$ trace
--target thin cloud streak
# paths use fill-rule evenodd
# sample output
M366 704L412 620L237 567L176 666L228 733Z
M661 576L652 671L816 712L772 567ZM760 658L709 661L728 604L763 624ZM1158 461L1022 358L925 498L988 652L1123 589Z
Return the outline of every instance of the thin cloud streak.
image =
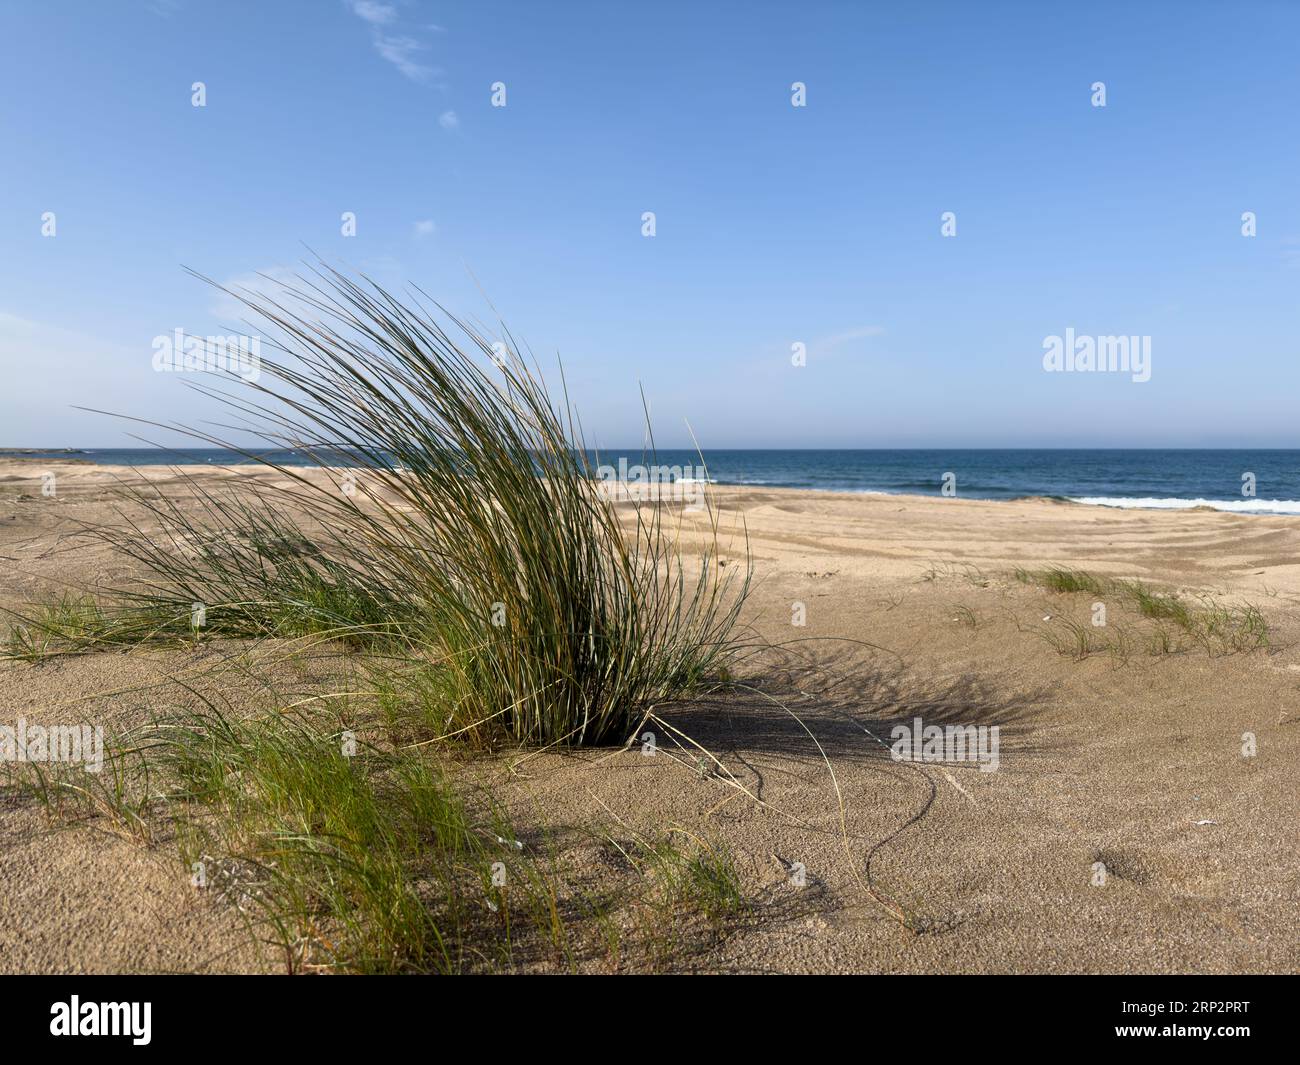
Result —
M353 13L370 27L372 44L378 54L405 76L413 81L422 82L441 71L420 61L420 54L428 50L429 46L415 37L402 33L388 31L398 22L398 12L395 6L375 0L349 0L348 7Z

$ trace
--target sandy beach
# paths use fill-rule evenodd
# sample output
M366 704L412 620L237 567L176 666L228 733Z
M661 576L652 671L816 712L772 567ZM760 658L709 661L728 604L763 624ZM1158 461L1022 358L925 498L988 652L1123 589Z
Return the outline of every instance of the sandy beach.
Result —
M947 498L716 488L726 529L746 529L756 585L743 617L755 636L737 691L663 709L665 721L716 756L724 773L660 737L661 751L505 752L472 765L522 823L542 818L553 831L611 817L640 828L682 825L727 841L757 906L740 928L673 967L709 972L1022 973L1295 972L1300 969L1300 788L1294 770L1300 762L1300 527L1294 518L1188 511L1116 510L1038 500L986 502ZM229 908L192 888L173 848L145 845L94 825L52 826L38 807L7 793L0 805L0 972L276 971ZM133 579L131 566L105 549L75 542L76 523L108 517L114 478L139 476L120 467L0 460L0 606L14 609L64 588L88 593ZM92 721L113 735L185 700L176 678L195 677L239 650L227 642L186 650L91 654L36 663L0 662L0 721ZM1268 647L1237 651L1206 643L1155 651L1159 625L1108 594L1105 626L1093 626L1095 594L1061 594L1014 575L1055 565L1145 583L1193 602L1256 606L1268 624ZM897 761L889 750L894 727L916 721L999 729L997 771L966 763ZM1093 627L1108 649L1071 655L1069 623ZM185 488L167 469L146 472L167 492ZM271 476L194 468L206 480ZM735 533L728 564L744 566L744 537ZM55 495L41 493L45 472L55 474ZM599 861L575 845L573 862ZM686 514L687 539L703 520Z

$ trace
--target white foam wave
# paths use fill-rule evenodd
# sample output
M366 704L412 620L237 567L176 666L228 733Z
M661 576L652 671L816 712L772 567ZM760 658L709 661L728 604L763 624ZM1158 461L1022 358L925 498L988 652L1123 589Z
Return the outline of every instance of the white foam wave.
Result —
M1070 497L1072 502L1089 505L1105 506L1129 509L1157 509L1180 510L1204 507L1224 512L1254 514L1300 514L1300 500L1265 500L1261 499L1215 500L1200 498L1156 497L1128 498L1120 497L1093 496L1089 497Z

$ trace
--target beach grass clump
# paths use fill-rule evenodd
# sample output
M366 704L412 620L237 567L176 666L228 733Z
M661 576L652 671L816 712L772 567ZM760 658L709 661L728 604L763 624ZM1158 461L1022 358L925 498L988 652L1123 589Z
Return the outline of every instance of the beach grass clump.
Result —
M943 580L962 580L974 587L984 588L990 585L990 580L979 567L971 563L942 562L928 565L919 578L922 582L933 583Z
M1107 648L1107 642L1090 624L1066 617L1059 618L1059 627L1038 630L1045 640L1061 655L1080 661Z
M1063 594L1086 593L1097 597L1114 599L1156 624L1146 643L1151 655L1178 653L1200 646L1210 655L1262 650L1270 646L1270 626L1260 610L1252 604L1230 606L1207 594L1190 598L1174 593L1157 591L1140 580L1102 578L1083 570L1054 567L1041 570L1016 569L1016 580ZM1087 625L1063 617L1060 632L1041 633L1060 653L1079 660L1101 650L1110 651L1118 660L1126 660L1134 642L1126 630L1112 637L1104 631L1090 631Z
M638 837L631 852L633 863L653 876L659 884L659 901L666 911L696 911L715 924L742 913L747 903L731 853L722 843L713 843L679 829L665 834L661 838Z
M1157 592L1140 581L1111 581L1111 593L1126 597L1142 617L1171 625L1174 630L1211 654L1243 652L1270 647L1270 628L1261 611L1251 603L1232 607L1209 595L1200 595L1191 599L1172 593ZM1171 637L1157 637L1156 647L1166 648L1178 642Z
M120 522L85 529L136 561L145 578L102 609L123 647L135 636L268 638L319 635L402 659L417 707L434 697L441 717L463 736L500 735L523 744L595 744L626 739L648 705L681 696L722 673L734 646L733 630L749 584L749 567L721 567L718 516L709 503L698 523L707 545L688 557L680 546L684 514L669 498L616 505L598 479L567 396L557 402L508 335L494 341L415 293L403 302L376 285L321 265L274 295L230 290L265 326L259 379L205 389L231 407L267 447L295 451L327 469L325 474L284 465L266 451L242 450L274 478L234 478L227 488L186 475L183 497L146 482L125 487ZM232 445L198 430L169 426L210 444ZM51 629L48 642L58 645L67 630Z
M716 926L743 913L749 906L731 852L720 844L709 844L701 840L695 848L687 853L678 883L678 890L688 903Z
M624 892L613 912L622 915L629 928L618 932L620 952L642 969L657 971L670 966L701 943L726 936L751 909L753 904L742 883L732 851L722 841L710 840L679 826L657 833L636 832L624 824L624 833L603 835L603 845L610 854L617 855L633 873L633 890Z
M1271 647L1270 626L1260 610L1250 603L1234 608L1215 603L1209 603L1201 610L1198 620L1198 636L1206 646L1220 645L1231 651L1247 651Z
M176 714L132 734L112 749L98 775L73 766L7 766L5 786L39 803L58 823L94 822L146 845L170 842L177 847L192 886L242 914L254 936L272 946L288 972L320 971L366 973L504 971L530 961L564 969L569 961L566 924L559 913L557 879L548 857L526 851L506 816L482 788L465 787L423 752L375 746L347 728L328 706L246 718L208 698L201 709Z
M136 642L167 622L165 618L149 617L144 611L130 611L114 619L92 596L64 592L23 612L11 612L13 620L4 643L6 656L18 660L37 661L72 646L83 650L122 646L126 642Z
M1192 632L1196 627L1195 608L1177 595L1158 593L1141 581L1117 580L1111 583L1116 593L1127 597L1140 614L1144 617L1156 620L1169 621L1185 631Z
M448 763L440 746L393 746L379 718L358 716L352 697L313 700L272 713L250 713L216 697L199 695L200 704L129 733L105 751L103 772L91 774L77 766L29 764L0 767L0 784L41 805L57 823L92 823L147 846L172 845L195 892L238 913L287 973L429 973L672 969L698 949L729 933L751 906L729 849L681 829L614 842L604 829L580 827L570 838L603 840L626 858L622 874L581 875L543 824L521 833L489 787Z
M133 561L137 580L108 594L63 597L15 615L7 653L37 662L58 654L237 641L294 641L272 655L290 667L309 651L344 655L346 683L250 716L184 682L201 704L131 737L108 754L103 775L27 766L9 782L62 820L92 819L148 844L174 838L194 883L243 912L292 971L445 972L573 967L591 924L614 957L643 957L663 926L692 916L718 928L744 904L733 862L725 850L674 843L646 851L621 887L589 898L566 882L545 844L524 844L490 794L446 758L452 738L549 746L622 742L652 708L728 678L750 567L723 569L716 511L690 517L671 497L615 503L597 477L567 397L557 403L509 337L497 342L415 297L404 303L377 287L323 268L274 297L234 292L265 325L260 378L203 388L230 406L260 443L239 449L263 476L187 472L122 484L117 520L80 530ZM320 469L285 466L274 455L294 449ZM689 553L680 544L688 520L705 545ZM170 426L210 445L234 443L181 426ZM661 915L642 929L628 911Z
M1028 570L1020 568L1015 571L1015 578L1022 583L1033 584L1061 593L1089 592L1100 595L1103 583L1095 576L1083 570L1055 566L1042 570Z
M81 766L62 762L0 761L0 788L36 803L55 824L68 825L96 822L118 836L146 845L157 842L157 824L154 817L157 795L150 787L149 766L138 750L104 750L102 764L96 772L87 772Z
M979 616L969 607L963 604L959 604L954 609L952 620L973 629L977 628L980 622Z
M530 915L540 907L529 895L547 883L518 844L502 813L480 796L468 800L434 761L417 753L374 747L345 729L294 714L240 721L208 708L164 724L149 737L156 776L172 784L168 797L181 818L182 857L277 944L288 970L344 970L352 972L453 971L510 964L519 937L538 926L515 916L515 909Z

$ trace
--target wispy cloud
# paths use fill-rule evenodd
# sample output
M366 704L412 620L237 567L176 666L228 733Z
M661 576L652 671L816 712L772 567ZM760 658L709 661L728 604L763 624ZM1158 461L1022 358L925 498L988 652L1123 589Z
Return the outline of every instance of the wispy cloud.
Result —
M389 24L397 19L397 10L393 5L380 2L376 0L351 0L351 8L357 16L368 22L379 25Z
M816 343L815 348L823 353L828 353L856 341L882 335L886 332L882 326L868 325L847 330L825 337Z
M394 36L380 33L375 36L375 48L383 58L394 65L403 74L412 80L423 81L434 72L434 68L416 61L415 56L428 47L413 38L405 36Z
M261 270L232 277L220 283L223 288L239 294L283 299L285 285L301 288L302 284L297 272L292 267L276 265ZM210 313L224 322L240 321L251 313L249 308L230 292L214 290L214 297L209 309Z
M417 38L396 29L400 13L395 5L376 0L346 0L350 10L370 27L372 43L379 55L394 66L405 76L415 81L424 81L437 72L436 68L421 61L421 54L427 51L429 46Z
M440 126L445 130L450 131L454 131L459 128L459 120L454 110L449 110L442 113L439 117L438 121Z
M424 219L416 222L413 227L413 235L417 238L421 239L432 235L435 231L436 227L434 221L430 219Z

